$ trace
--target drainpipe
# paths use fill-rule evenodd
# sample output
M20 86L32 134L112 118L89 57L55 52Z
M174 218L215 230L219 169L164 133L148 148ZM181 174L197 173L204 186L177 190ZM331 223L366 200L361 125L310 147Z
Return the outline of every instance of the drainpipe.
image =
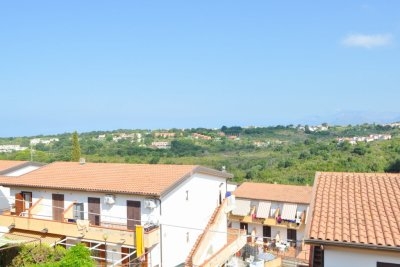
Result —
M162 267L163 261L162 244L162 238L163 234L162 229L162 223L159 223L160 233L160 266ZM162 212L162 208L161 204L162 202L160 198L155 198L155 200L159 201L159 210L160 220L161 218Z

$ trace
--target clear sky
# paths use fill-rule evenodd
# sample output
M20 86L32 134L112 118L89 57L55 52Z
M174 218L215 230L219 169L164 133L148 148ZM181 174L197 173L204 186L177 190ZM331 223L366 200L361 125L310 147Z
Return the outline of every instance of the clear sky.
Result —
M58 134L73 131L83 132L99 130L178 128L236 126L264 126L332 122L339 117L343 119L362 114L368 123L385 118L400 118L400 0L378 1L223 1L171 1L99 1L27 1L0 1L0 84L1 92L0 137Z

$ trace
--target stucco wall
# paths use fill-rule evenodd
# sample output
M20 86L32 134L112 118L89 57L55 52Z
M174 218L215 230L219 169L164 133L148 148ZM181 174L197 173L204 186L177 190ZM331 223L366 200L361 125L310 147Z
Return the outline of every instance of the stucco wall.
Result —
M10 193L10 189L2 186L0 186L0 211L1 211L5 210L10 209L10 204L9 199Z
M226 178L213 177L202 174L195 174L186 180L167 195L162 198L161 240L162 244L162 266L165 267L175 266L185 261L198 237L202 233L216 208L219 204L220 190L223 199L226 192Z
M378 262L383 262L400 264L400 252L386 252L377 250L357 249L350 248L332 247L324 246L324 259L325 267L338 267L336 266L347 267L359 266L366 267L376 267Z

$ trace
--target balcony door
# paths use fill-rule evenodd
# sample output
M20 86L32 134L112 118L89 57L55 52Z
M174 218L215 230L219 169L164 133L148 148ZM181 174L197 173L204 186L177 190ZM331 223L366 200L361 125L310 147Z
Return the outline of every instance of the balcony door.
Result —
M127 200L127 228L131 230L135 230L135 226L141 224L141 205L140 201L135 201Z
M28 192L24 191L20 193L17 193L15 196L15 210L17 215L22 216L26 216L28 215L27 212L32 205L32 192Z
M271 240L271 227L269 226L265 226L264 224L263 229L263 242L266 243L270 240Z
M53 209L52 207L53 213L53 220L58 221L63 221L64 203L64 195L62 194L52 194L52 203Z
M90 223L90 224L95 225L100 225L100 198L96 198L90 197L88 199L88 209L89 215L88 215Z

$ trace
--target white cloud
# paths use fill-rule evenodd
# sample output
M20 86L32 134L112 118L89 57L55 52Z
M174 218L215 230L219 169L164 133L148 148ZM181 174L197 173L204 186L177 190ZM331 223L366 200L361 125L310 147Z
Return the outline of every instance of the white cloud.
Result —
M350 34L342 40L342 44L346 46L357 47L371 48L390 45L392 41L392 35L388 34L367 35L363 34Z

